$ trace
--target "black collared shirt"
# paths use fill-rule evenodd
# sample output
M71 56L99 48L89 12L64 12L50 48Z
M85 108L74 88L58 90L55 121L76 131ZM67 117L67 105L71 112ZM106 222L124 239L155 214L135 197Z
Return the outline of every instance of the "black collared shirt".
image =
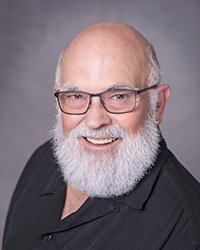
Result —
M155 165L131 193L122 197L114 199L88 199L79 210L62 220L60 220L65 194L65 186L51 150L51 143L48 142L40 147L33 155L29 161L19 181L13 196L8 214L4 237L3 250L27 250L31 249L44 250L80 249L111 250L133 250L185 250L200 249L200 185L177 160L167 148L164 139L161 143L161 149L157 159Z

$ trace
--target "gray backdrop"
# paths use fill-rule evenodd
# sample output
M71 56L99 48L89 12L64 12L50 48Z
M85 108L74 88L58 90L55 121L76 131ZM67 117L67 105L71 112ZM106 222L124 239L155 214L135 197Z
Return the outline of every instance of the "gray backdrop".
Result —
M0 173L0 240L7 210L11 195L21 172L30 155L37 146L49 138L49 131L53 123L54 105L53 88L55 67L60 51L71 38L84 27L95 22L104 21L118 21L127 23L135 26L155 45L162 68L162 80L171 84L172 96L166 110L165 118L162 125L162 130L169 146L194 176L200 180L199 162L200 158L199 146L200 136L200 123L199 119L200 101L199 95L200 87L200 65L200 27L200 2L196 0L146 0L109 0L105 1L93 0L0 0L0 113L0 156L1 162Z

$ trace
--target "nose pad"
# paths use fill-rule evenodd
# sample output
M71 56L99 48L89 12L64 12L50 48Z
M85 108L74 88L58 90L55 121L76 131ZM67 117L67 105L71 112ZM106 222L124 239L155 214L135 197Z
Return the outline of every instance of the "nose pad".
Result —
M84 119L85 125L89 128L96 129L103 126L108 125L110 125L112 121L110 116L108 112L105 109L100 99L101 98L95 98L93 97L90 102L88 111L87 112Z

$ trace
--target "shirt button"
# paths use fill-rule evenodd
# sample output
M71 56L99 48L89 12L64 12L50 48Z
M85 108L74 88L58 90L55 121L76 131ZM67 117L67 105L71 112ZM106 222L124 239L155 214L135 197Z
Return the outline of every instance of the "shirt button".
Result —
M120 211L120 208L115 206L114 208L113 206L113 210L116 214L117 213Z
M45 238L46 241L50 241L52 239L52 235L50 234L48 235L46 235Z
M110 208L113 212L118 213L120 210L120 208L116 206L111 206Z

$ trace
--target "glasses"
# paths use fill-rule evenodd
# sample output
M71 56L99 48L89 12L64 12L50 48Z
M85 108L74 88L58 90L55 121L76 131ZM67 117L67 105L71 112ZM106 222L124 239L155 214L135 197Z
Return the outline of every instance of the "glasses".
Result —
M99 93L94 94L81 91L61 91L59 90L53 94L57 99L60 110L64 113L71 115L81 115L86 113L89 109L91 105L91 97L99 97L102 105L107 112L114 114L120 114L132 112L135 108L136 104L136 96L140 94L149 90L157 88L158 84L146 88L140 89L117 89L109 90Z

